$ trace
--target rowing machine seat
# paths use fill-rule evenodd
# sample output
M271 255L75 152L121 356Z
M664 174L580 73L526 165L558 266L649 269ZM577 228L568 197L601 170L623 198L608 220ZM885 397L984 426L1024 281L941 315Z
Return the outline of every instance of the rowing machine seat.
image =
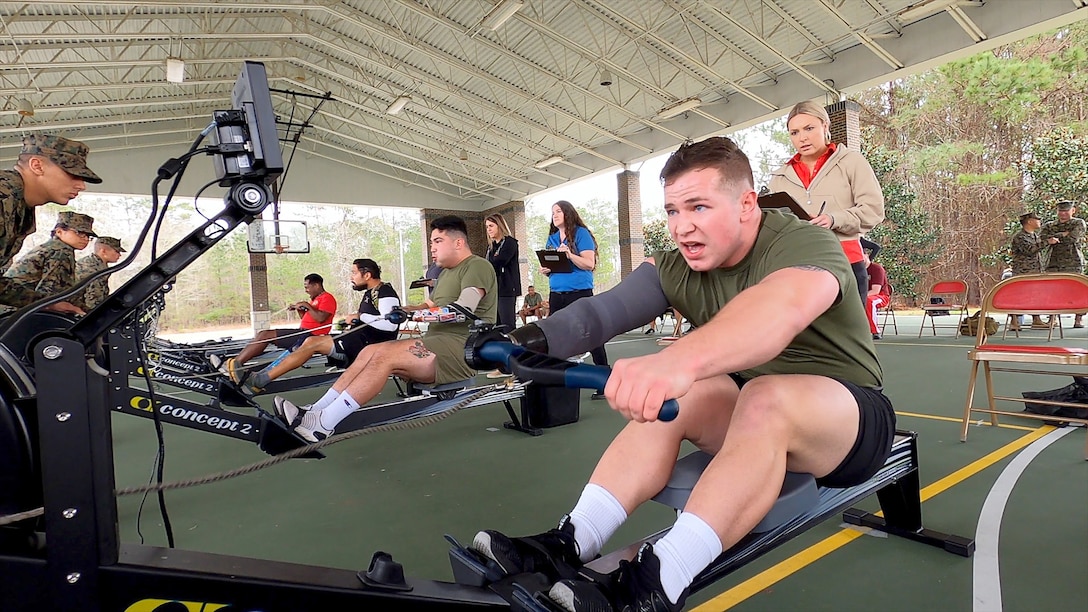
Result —
M819 502L819 492L814 478L811 474L787 472L778 499L764 518L751 532L756 533L764 533L817 506ZM683 509L696 483L714 456L701 451L696 451L685 456L678 461L666 486L652 500L678 510Z
M426 393L437 396L440 399L449 399L456 395L459 391L468 387L474 382L472 378L441 384L430 384L407 380L407 393L408 397Z

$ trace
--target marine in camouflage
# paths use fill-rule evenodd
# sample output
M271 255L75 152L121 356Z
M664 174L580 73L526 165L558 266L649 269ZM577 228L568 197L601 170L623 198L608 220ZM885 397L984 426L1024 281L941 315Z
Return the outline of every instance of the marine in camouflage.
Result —
M44 296L56 295L72 287L75 283L75 249L54 236L41 245L33 249L22 259L5 273L6 277L14 282L29 288Z
M108 275L92 281L81 293L69 299L72 303L88 311L105 301L109 294ZM108 268L108 264L99 258L97 254L92 254L81 258L76 261L75 276L77 283L100 271Z
M1045 244L1038 233L1022 230L1013 237L1010 245L1011 267L1014 275L1024 274L1039 273L1043 271L1043 264L1042 249Z
M0 170L0 272L5 271L10 265L14 256L21 250L25 237L36 231L35 210L25 202L23 179L19 172L14 170ZM37 300L40 296L34 291L16 283L5 277L0 277L0 305L20 307Z
M1052 221L1044 225L1041 231L1042 238L1044 242L1053 236L1059 238L1059 243L1049 245L1049 257L1047 262L1046 271L1051 272L1064 272L1083 273L1085 265L1085 257L1084 252L1085 246L1086 224L1085 220L1073 216L1068 222ZM1064 231L1069 233L1063 236Z

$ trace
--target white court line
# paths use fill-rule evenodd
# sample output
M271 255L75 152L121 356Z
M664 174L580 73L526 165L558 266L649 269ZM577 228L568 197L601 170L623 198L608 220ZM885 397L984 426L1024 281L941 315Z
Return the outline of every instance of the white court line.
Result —
M1080 428L1067 427L1057 429L1034 442L1018 454L1002 472L988 494L983 506L975 535L976 549L973 559L973 612L1001 612L1002 608L1000 573L998 548L1002 516L1012 489L1029 464L1047 447L1064 436Z

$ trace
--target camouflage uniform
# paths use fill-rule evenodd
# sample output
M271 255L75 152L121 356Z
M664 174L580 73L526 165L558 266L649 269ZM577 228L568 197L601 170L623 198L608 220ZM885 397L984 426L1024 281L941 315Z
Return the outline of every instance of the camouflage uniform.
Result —
M17 170L0 170L0 272L5 271L10 265L13 258L21 249L25 238L36 230L35 213L33 207L26 204L24 197L24 186L22 177ZM20 285L5 277L0 277L0 304L17 307L27 305L40 297L34 290Z
M1086 222L1082 219L1074 217L1067 222L1053 221L1049 222L1042 227L1041 234L1044 242L1051 237L1058 237L1061 241L1050 246L1049 258L1046 268L1047 272L1064 272L1083 273L1085 265L1084 249L1086 230ZM1059 236L1063 232L1070 232L1066 237Z
M25 187L22 175L16 170L0 170L0 273L7 271L15 255L21 250L25 237L34 233L36 228L34 207L25 201ZM20 155L33 155L47 158L71 175L82 179L87 183L101 183L102 179L86 166L86 159L90 149L83 143L52 134L30 134L23 139ZM0 276L0 312L27 305L43 297L30 287L22 286L5 276Z
M118 238L106 236L98 236L94 247L94 251L91 255L77 260L75 273L77 283L107 268L109 263L98 255L103 245L115 250L118 256L126 251ZM87 311L93 309L106 300L109 294L108 275L93 281L80 293L74 296L71 302Z
M88 311L105 301L109 294L108 275L92 281L82 293L72 297L70 302ZM75 277L77 283L98 272L108 268L107 263L99 258L97 254L93 253L77 260L75 268Z
M1038 233L1022 230L1013 237L1010 247L1012 261L1011 266L1014 275L1036 273L1043 272L1042 248L1045 244Z
M75 283L75 249L54 236L41 245L33 249L22 259L5 273L6 277L12 281L35 291L44 296L56 295L72 287Z

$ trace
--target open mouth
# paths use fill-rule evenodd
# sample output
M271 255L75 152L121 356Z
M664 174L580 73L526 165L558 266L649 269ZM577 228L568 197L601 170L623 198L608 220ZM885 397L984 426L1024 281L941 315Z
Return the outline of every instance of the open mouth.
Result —
M705 245L701 243L691 242L685 242L680 245L681 251L685 258L689 259L696 258L702 254L705 250Z

